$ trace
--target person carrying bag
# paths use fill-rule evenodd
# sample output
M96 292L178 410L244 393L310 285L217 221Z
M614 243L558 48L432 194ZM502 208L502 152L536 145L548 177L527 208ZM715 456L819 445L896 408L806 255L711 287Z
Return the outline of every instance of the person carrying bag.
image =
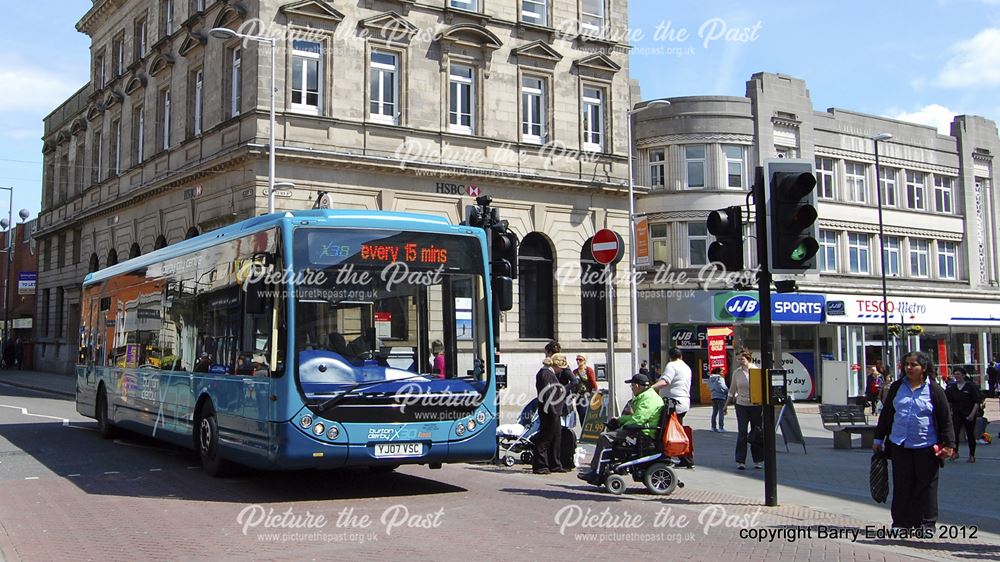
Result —
M945 392L933 379L934 367L929 356L923 352L910 352L901 359L905 376L893 383L879 417L874 436L873 452L880 453L885 450L892 462L892 478L893 486L891 506L892 526L914 530L921 536L933 536L938 515L937 487L939 470L943 458L948 458L954 453L955 437L951 412Z

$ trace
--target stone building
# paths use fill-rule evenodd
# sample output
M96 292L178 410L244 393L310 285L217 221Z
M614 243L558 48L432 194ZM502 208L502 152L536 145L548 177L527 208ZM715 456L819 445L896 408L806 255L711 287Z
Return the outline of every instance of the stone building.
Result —
M579 272L590 265L587 240L600 227L628 231L626 113L635 88L628 76L628 48L618 32L627 25L627 3L619 0L303 0L97 0L76 26L91 38L91 81L45 119L43 198L37 233L40 249L36 366L51 370L71 370L77 349L81 282L86 273L267 210L271 52L267 43L212 38L208 30L219 27L275 38L276 180L293 184L276 188L277 210L311 208L322 193L330 193L334 207L427 212L459 222L477 194L490 195L521 240L515 308L502 318L501 346L515 385L536 371L545 339L558 338L571 352L604 349L603 297L583 296ZM619 328L620 364L627 365L628 330ZM627 299L617 299L617 317L627 326Z
M819 275L782 276L796 280L801 294L781 297L787 309L815 310L817 314L789 314L777 321L785 364L810 374L811 382L802 377L801 396L818 395L824 362L846 363L855 394L869 365L893 366L903 350L916 349L930 352L943 375L953 365L969 365L981 375L985 361L1000 352L1000 252L997 235L998 204L996 158L1000 151L996 122L977 116L956 116L949 135L939 134L934 128L840 109L814 110L804 81L787 76L760 72L749 79L745 97L708 96L669 98L670 105L653 107L636 115L637 181L648 189L636 208L648 220L651 261L695 279L708 262L707 249L712 241L705 219L712 210L738 205L746 211L755 168L770 158L804 159L814 164L817 173ZM735 345L759 346L756 317L740 317L724 310L723 303L748 297L731 284L711 283L710 292L664 298L663 290L685 286L664 275L658 280L649 272L640 292L640 341L656 360L673 344L687 349L689 362L705 364L704 336L708 325L737 325ZM745 261L752 268L757 264L753 221L747 221ZM891 333L885 338L881 276L884 259ZM881 193L885 241L883 258L879 236L879 189ZM885 132L892 137L878 141L878 178L873 138Z

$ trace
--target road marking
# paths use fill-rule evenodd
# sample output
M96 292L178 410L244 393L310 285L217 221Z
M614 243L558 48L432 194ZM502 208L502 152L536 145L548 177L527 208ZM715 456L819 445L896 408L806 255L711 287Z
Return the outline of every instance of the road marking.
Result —
M163 470L160 468L155 468L148 470L151 472L158 472Z
M25 477L25 480L37 480L40 478L38 477Z
M19 410L21 414L26 416L37 417L61 421L63 426L69 426L69 420L65 418L30 413L27 409L23 407L0 404L0 408L1 407L9 408Z
M102 474L109 475L113 475L120 474L120 472L118 471L107 471Z
M79 473L76 473L72 474L68 474L67 477L79 477L80 475Z

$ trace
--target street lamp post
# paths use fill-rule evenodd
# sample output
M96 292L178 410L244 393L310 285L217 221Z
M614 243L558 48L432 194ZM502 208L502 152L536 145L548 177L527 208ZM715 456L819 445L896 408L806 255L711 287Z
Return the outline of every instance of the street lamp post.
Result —
M11 278L13 266L15 245L14 240L15 230L12 217L13 203L13 187L0 187L0 190L6 190L9 194L8 218L0 220L0 229L8 229L6 239L6 248L0 251L1 252L6 252L7 262L6 272L4 286L4 295L3 299L4 313L4 321L2 334L3 344L5 348L8 344L11 330L10 323L10 308L12 300L10 296L12 282ZM26 209L19 210L19 218L23 221L27 219L30 214Z
M880 247L881 275L882 300L884 332L883 341L883 367L887 374L891 373L889 359L889 316L886 279L886 259L883 214L883 192L881 181L879 154L879 142L890 140L893 136L888 133L880 133L872 137L874 144L876 187L878 211L878 220Z
M671 105L668 100L654 100L637 109L629 108L626 113L627 119L628 169L629 225L630 231L629 256L629 281L631 344L631 352L632 374L636 374L638 370L638 326L636 272L636 245L634 179L633 163L634 159L634 149L632 135L632 116L652 107ZM612 338L613 334L608 334L608 339Z
M242 34L227 28L212 28L209 33L213 37L224 40L236 37L270 45L271 54L270 103L270 110L269 114L270 122L269 132L268 213L273 213L275 209L275 139L276 117L275 113L276 99L276 49L277 43L276 38L270 37Z

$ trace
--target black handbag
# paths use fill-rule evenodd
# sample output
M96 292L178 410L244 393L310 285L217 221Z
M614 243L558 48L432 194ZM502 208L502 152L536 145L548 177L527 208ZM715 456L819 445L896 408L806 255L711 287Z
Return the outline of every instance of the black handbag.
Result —
M889 479L888 456L884 450L880 452L874 452L871 458L869 480L871 497L878 503L883 503L887 500L889 493Z
M763 428L760 426L752 426L747 436L747 441L749 445L756 446L764 446L764 437Z

